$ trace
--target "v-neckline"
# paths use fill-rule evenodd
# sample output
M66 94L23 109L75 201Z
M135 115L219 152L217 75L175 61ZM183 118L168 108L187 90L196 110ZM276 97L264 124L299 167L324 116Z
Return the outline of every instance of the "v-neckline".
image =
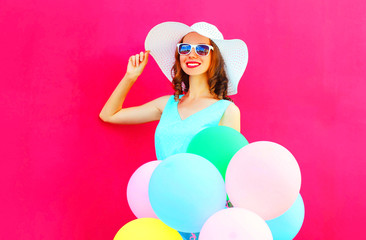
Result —
M178 107L179 101L176 105L176 111L178 116L180 120L180 121L184 121L193 116L198 114L203 111L209 108L222 100L224 99L221 99L217 101L202 109L190 115L184 119L183 120L180 113L179 112Z

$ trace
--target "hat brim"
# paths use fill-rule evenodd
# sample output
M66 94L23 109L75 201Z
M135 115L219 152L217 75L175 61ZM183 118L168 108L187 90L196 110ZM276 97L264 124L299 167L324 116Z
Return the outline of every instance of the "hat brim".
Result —
M182 23L176 22L165 22L155 26L155 27L151 29L146 38L145 43L145 49L150 51L151 56L153 57L164 74L171 82L173 78L172 68L175 62L175 52L177 43L187 34L191 32L197 32L202 35L208 37L203 33L188 26ZM225 63L225 69L228 79L228 95L233 95L237 93L238 84L246 68L248 60L248 50L246 45L242 40L236 39L231 40L217 39L210 38L219 48Z

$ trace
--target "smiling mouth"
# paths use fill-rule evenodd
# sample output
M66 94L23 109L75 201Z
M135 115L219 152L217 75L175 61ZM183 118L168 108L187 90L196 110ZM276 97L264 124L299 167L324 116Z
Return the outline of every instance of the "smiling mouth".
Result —
M194 68L200 66L198 65L202 65L200 63L196 62L187 62L186 64L188 68Z

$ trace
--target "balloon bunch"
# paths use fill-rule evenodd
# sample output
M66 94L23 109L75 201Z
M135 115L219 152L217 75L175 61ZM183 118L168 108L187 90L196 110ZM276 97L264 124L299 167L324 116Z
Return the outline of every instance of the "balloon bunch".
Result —
M138 168L130 179L127 189L127 197L130 208L138 219L131 221L121 228L113 240L133 240L152 239L181 240L185 233L199 233L199 240L229 239L274 240L291 240L296 236L302 225L304 218L304 206L300 193L301 177L300 170L295 158L288 150L276 143L263 141L250 143L240 133L229 127L219 126L204 129L191 140L186 153L175 154L162 161L151 161ZM229 198L234 207L228 209L227 205Z

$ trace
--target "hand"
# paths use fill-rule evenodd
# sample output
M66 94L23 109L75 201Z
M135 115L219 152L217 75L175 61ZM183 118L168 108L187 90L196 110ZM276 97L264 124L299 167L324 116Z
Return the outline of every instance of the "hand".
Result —
M132 55L129 59L126 74L134 78L136 78L141 75L147 63L150 51L145 51L145 54L144 52L140 52L140 54Z

